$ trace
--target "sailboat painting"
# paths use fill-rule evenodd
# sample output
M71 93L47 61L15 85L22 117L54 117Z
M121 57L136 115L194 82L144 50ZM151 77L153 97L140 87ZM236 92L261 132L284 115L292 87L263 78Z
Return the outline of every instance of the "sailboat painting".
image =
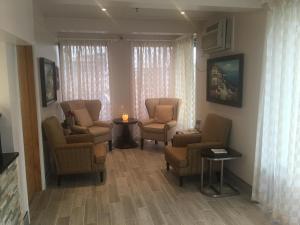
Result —
M244 54L239 54L237 55L233 55L215 58L209 59L207 61L207 101L232 106L238 107L242 107L243 77Z

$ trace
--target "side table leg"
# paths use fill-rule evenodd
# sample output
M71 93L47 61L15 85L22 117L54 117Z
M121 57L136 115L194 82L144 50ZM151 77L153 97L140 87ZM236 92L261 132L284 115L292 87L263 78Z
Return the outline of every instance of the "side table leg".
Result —
M223 185L223 181L224 167L224 162L225 161L221 160L221 167L220 182L220 194L222 194Z
M213 185L212 184L212 163L213 163L211 159L209 162L209 186Z
M203 185L204 174L204 170L203 172L204 168L204 159L202 156L201 161L201 184L200 189L202 192L204 184Z

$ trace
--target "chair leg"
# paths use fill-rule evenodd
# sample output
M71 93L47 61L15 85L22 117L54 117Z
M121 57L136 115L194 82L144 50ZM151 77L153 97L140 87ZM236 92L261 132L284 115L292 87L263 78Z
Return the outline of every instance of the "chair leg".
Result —
M57 175L57 186L60 186L61 184L61 175Z
M183 176L179 176L179 186L182 187L183 185Z
M155 142L156 146L158 143L158 141L156 139Z
M144 139L142 137L140 141L141 146L141 150L143 150L144 144Z
M109 151L112 151L112 140L110 140L108 141L109 147Z
M100 178L101 184L103 182L104 178L104 172L102 172L104 171L100 172Z
M170 170L170 166L168 162L166 162L166 170L169 171Z

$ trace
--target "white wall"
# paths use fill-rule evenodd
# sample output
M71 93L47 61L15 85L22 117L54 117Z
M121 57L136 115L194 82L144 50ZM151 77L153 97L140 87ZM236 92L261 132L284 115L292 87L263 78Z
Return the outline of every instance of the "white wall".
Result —
M49 153L45 147L43 142L42 127L42 121L48 117L55 116L61 119L60 107L57 101L46 107L42 106L41 88L40 71L39 58L41 57L46 58L55 62L58 67L59 65L57 40L54 34L50 33L45 24L43 16L40 14L40 10L37 4L34 4L33 8L35 45L33 47L34 72L35 78L36 96L37 110L38 128L39 138L40 158L41 166L42 188L45 189L46 187L46 176L49 171L50 173L50 164ZM60 100L60 92L58 92L58 100Z
M142 20L138 19L134 20L124 19L120 20L106 19L92 19L58 18L47 18L46 22L49 28L54 32L74 32L99 33L127 34L138 33L144 33L155 34L153 33L175 34L190 33L197 32L199 28L202 24L202 22L180 21L156 20Z
M226 55L238 53L244 53L244 71L243 104L242 108L238 108L212 103L206 101L206 58L209 56L198 54L197 77L197 94L198 98L197 113L198 113L197 117L204 121L207 114L212 112L223 116L232 119L233 125L231 136L231 147L239 151L243 154L242 158L227 164L227 167L235 174L250 185L252 184L252 180L254 168L254 163L256 136L256 128L258 111L260 84L260 79L262 71L263 51L264 47L265 27L266 17L265 12L262 11L258 12L235 14L235 32L234 43L235 47L234 52L225 52L220 55Z
M0 69L1 67L0 74L0 112L2 115L2 117L0 117L0 128L3 151L7 151L9 152L13 151L14 147L13 145L12 130L11 109L10 110L11 105L9 91L9 87L7 62L6 49L6 44L2 41L0 48Z
M33 43L34 39L33 32L33 16L32 0L0 0L0 30L3 30L29 43Z
M109 45L109 46L110 80L110 86L112 109L112 117L114 118L120 116L121 112L121 106L124 105L124 111L130 113L130 91L129 93L130 87L130 71L131 61L130 57L131 53L130 43L125 40L114 42Z
M21 202L21 207L23 212L29 211L28 210L27 185L26 176L24 148L23 142L22 123L20 102L19 87L17 68L16 44L33 44L34 40L33 25L33 17L32 0L2 0L0 3L0 81L0 110L4 112L4 117L0 120L5 122L0 126L0 130L3 135L3 143L4 151L9 152L14 151L19 152L19 156L18 160L19 164L19 178Z
M56 114L58 106L54 104L46 109L41 107L39 71L37 57L45 57L58 62L57 49L54 35L48 32L38 9L33 7L31 0L24 0L20 1L14 0L4 0L0 2L0 42L0 74L0 110L3 115L1 119L0 130L2 137L4 151L9 152L14 151L19 152L19 172L21 200L22 208L23 212L28 211L28 206L27 187L23 138L20 99L17 66L16 45L21 45L28 44L33 45L35 72L36 89L38 120L38 124L41 125L42 119L48 116ZM44 165L41 126L39 126L39 136L42 178L43 186L45 188L44 171Z
M2 137L3 142L2 145L4 152L19 152L18 162L19 166L19 187L21 199L21 208L24 214L28 209L27 185L26 176L25 159L24 150L22 126L22 121L20 101L20 97L18 77L17 66L17 58L16 49L15 45L9 44L4 42L0 42L0 97L0 112L4 112L3 118L0 118L0 130ZM4 125L2 124L4 121Z

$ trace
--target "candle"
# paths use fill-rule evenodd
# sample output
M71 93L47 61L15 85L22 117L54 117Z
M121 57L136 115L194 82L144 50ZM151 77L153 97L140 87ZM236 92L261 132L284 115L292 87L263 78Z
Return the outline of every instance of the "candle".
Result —
M128 114L122 114L122 120L124 121L128 121Z

